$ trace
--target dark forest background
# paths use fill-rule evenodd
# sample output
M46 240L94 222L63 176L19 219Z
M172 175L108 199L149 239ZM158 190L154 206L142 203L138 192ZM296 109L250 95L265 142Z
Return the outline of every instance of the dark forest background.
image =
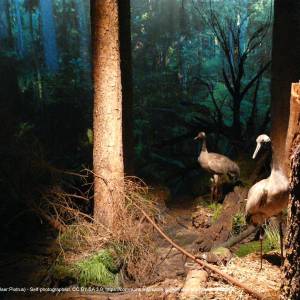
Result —
M229 156L242 163L246 161L258 133L268 132L270 117L270 71L272 15L272 0L235 0L213 1L187 0L132 0L131 17L134 104L132 117L135 143L134 153L136 174L151 183L168 185L174 195L186 193L196 195L209 188L208 177L199 176L201 172L196 160L200 145L192 140L199 130L207 131L209 149ZM41 195L41 191L51 185L59 184L77 186L76 179L61 183L61 174L66 171L78 172L84 168L92 168L92 100L90 22L89 0L0 0L0 135L1 139L0 186L2 198L0 212L2 220L10 220L10 216L19 207Z

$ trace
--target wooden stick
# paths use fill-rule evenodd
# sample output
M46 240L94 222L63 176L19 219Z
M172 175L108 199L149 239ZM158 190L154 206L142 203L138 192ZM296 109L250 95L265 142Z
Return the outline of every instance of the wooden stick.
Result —
M182 253L187 257L198 263L202 267L214 272L224 278L227 282L236 286L242 289L249 294L253 296L257 299L263 299L262 295L254 291L244 284L236 280L236 279L229 275L223 272L214 266L209 264L206 262L201 260L190 253L178 245L160 229L160 228L143 209L135 205L143 214L145 217L152 225L164 239L168 241L171 245Z

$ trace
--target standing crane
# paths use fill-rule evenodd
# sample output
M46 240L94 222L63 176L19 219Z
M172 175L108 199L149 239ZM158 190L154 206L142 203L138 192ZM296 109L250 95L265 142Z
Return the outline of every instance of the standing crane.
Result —
M218 188L219 182L219 177L226 175L231 179L237 180L240 175L240 170L238 165L227 157L223 155L216 153L208 152L206 144L206 136L205 132L199 132L197 136L193 140L202 140L202 148L198 158L198 161L201 167L213 175L211 179L212 184L211 191L211 200L213 201L218 198L218 194L219 192Z
M289 185L288 180L284 172L280 167L277 160L273 155L273 150L272 155L271 172L269 177L258 182L251 187L248 194L246 205L246 220L250 220L253 224L253 225L260 226L261 260L261 269L262 267L262 244L263 230L262 225L269 217L280 215L283 209L287 206ZM257 145L253 155L254 160L260 150L268 146L272 146L270 137L264 134L258 136L256 141ZM280 239L281 255L281 259L283 259L283 244L282 221L280 216L279 225Z

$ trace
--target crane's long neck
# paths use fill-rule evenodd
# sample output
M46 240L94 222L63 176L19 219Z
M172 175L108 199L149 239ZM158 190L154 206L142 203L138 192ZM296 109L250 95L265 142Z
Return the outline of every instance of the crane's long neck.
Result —
M201 152L207 152L206 139L207 138L203 138L202 147Z
M270 186L276 187L276 189L282 192L288 192L289 182L288 178L283 166L280 164L279 160L274 154L273 147L272 149L272 154L271 171L271 175L270 173L269 180Z
M278 159L274 154L273 146L271 143L271 156L272 154L271 158L272 156L271 167L271 173L275 171L280 171L282 169L279 163Z

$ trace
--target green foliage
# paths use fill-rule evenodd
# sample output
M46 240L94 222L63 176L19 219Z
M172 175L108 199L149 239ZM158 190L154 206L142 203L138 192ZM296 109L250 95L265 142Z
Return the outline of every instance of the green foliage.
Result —
M116 264L111 252L107 250L103 250L89 258L75 264L76 268L78 268L79 275L78 280L79 284L83 286L97 285L115 287L113 286L118 286L118 276L116 275L117 269Z
M239 257L243 257L251 253L260 252L260 242L258 241L254 241L244 244L240 245L239 249L237 250L235 254ZM263 253L266 253L272 250L272 249L268 243L265 243L263 240Z
M278 226L272 223L269 224L265 226L265 237L266 235L265 241L271 249L275 250L279 250L280 248L280 235Z
M222 204L216 203L212 203L208 205L208 207L212 212L212 223L215 223L219 218L221 214L222 210Z
M232 232L235 236L236 235L242 232L245 228L247 224L246 223L245 216L243 212L238 212L233 216L232 223Z
M278 251L280 248L280 237L279 230L278 226L277 226L273 224L269 224L264 227L265 232L265 236L263 240L263 253L267 253L273 250ZM242 244L239 248L236 253L237 256L242 257L254 252L259 252L260 250L260 242L258 241L254 241L246 244Z
M68 278L73 280L73 281L81 286L96 286L111 287L115 287L119 285L118 274L117 275L118 270L116 260L113 255L111 250L104 249L89 257L83 259L75 263L71 264L67 264L63 261L59 261L55 264L51 270L51 273L54 279L54 280L63 281Z

